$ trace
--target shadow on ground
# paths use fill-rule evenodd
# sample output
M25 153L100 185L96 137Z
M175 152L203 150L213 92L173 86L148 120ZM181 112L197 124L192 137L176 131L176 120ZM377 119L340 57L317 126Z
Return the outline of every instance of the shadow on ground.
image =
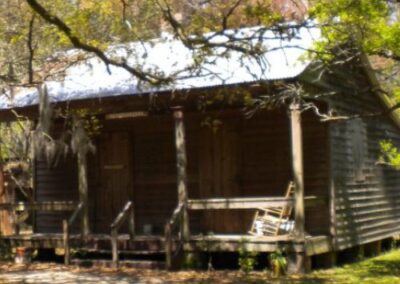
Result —
M191 271L169 272L158 270L128 269L115 270L96 268L86 269L56 264L35 264L21 268L11 264L0 265L0 283L34 283L53 284L94 283L98 284L107 283L123 284L148 283L155 284L168 283L189 283L193 284L214 283L223 284L228 283L233 284L252 283L256 284L260 283L295 284L323 284L328 283L385 284L400 283L400 250L395 250L378 257L369 259L356 263L346 265L332 269L316 271L305 276L296 276L284 277L277 279L271 277L267 272L253 272L247 275L238 271L214 271L210 272L202 271Z

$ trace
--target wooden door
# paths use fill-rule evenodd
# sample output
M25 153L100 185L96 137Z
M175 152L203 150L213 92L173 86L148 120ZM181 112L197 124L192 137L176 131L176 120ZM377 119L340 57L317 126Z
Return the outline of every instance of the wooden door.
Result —
M200 194L202 198L221 198L240 197L240 140L240 121L232 119L227 119L222 121L218 129L208 128L203 129L201 135L201 141L199 151L199 176ZM216 210L214 211L207 211L204 213L203 226L208 232L221 233L237 233L242 232L243 228L240 213L236 210Z
M100 183L95 196L95 210L96 222L95 231L105 233L110 231L110 225L128 200L132 200L133 195L132 174L131 166L132 154L129 132L106 132L101 138L98 150L100 165Z
M172 119L159 118L155 117L143 122L140 126L135 129L134 153L135 185L135 191L136 213L137 220L136 224L138 233L164 234L165 222L171 217L173 210L177 207L176 168L176 152L174 142L174 131Z

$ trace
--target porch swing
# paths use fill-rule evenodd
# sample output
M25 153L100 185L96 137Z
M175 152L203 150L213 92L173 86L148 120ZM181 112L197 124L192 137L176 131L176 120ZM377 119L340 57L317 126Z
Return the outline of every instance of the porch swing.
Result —
M261 208L257 208L249 234L256 236L275 236L289 234L293 231L294 227L294 221L290 219L293 209L293 204L282 206L281 207ZM291 180L288 185L284 199L287 200L294 198L295 187L293 182Z

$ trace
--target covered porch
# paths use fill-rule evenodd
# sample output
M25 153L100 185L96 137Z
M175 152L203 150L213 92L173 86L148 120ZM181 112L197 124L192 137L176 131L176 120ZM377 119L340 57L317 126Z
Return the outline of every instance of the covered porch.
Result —
M87 157L87 162L77 164L75 159L62 163L51 169L44 167L39 160L36 164L36 203L27 205L16 204L2 205L4 209L37 211L34 232L30 235L16 235L7 237L15 245L24 245L34 247L64 247L68 261L68 248L92 243L95 248L112 250L114 262L118 262L118 250L143 251L166 253L167 268L172 266L173 257L178 249L188 252L209 251L237 251L243 245L250 250L269 252L282 248L300 255L311 255L331 251L328 180L328 151L327 126L320 123L312 114L306 113L302 116L297 104L292 104L288 109L265 112L249 119L240 118L239 111L223 111L217 116L211 114L209 119L178 107L173 108L173 116L134 116L128 113L105 117L103 133L96 139L97 155ZM255 211L259 208L284 207L293 206L294 229L290 234L273 236L253 236L248 234ZM295 198L283 198L287 184L291 179L295 184Z

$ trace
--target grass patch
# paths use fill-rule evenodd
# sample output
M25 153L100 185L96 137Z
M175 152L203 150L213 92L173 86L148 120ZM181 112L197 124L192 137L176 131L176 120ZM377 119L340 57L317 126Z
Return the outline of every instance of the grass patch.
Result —
M385 284L400 283L400 250L398 249L382 255L355 263L332 269L316 271L304 277L292 281L292 283L354 283L376 284L374 283Z

